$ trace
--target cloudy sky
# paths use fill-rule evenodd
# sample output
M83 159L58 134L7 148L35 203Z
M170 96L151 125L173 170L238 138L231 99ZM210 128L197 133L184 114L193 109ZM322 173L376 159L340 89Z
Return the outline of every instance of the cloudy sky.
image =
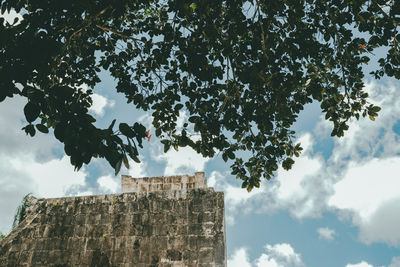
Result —
M290 172L279 169L275 178L268 182L263 182L260 189L254 190L250 193L240 188L240 183L230 174L229 165L218 155L211 159L204 159L188 148L170 151L164 155L162 147L154 135L141 152L141 164L131 163L131 169L122 169L122 173L136 177L183 174L192 174L196 171L205 171L209 186L225 193L226 226L228 267L269 266L297 267L302 266L318 267L322 266L367 267L377 266L400 267L400 82L387 79L377 81L365 79L366 87L372 102L382 107L379 117L373 122L367 119L352 122L350 129L343 138L330 138L331 125L325 121L317 104L308 105L294 127L298 134L298 140L303 145L304 151ZM28 137L21 129L25 124L22 110L27 100L15 97L8 98L0 104L0 232L9 232L15 210L24 195L30 193L38 197L56 197L120 192L120 176L115 177L106 160L94 160L78 172L74 171L63 151L63 146L50 134L38 134L33 138ZM150 115L136 110L127 104L122 95L116 93L114 89L115 83L103 72L103 82L95 88L94 103L91 112L97 119L97 126L106 127L116 117L120 123L140 121L152 132ZM181 123L185 118L185 113L181 113Z

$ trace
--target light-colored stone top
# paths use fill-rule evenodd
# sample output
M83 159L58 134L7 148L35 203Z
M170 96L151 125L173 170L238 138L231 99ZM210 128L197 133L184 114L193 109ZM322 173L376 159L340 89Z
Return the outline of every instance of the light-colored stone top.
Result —
M179 190L186 191L192 189L207 188L206 178L204 172L196 172L194 176L185 175L175 176L148 177L138 178L134 178L130 176L126 175L121 175L122 185L122 193L137 192L135 193L148 192L153 192L166 191Z

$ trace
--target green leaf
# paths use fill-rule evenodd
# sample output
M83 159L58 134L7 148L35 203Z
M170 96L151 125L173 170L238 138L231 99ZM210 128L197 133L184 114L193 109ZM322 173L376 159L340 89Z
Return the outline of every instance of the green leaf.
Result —
M112 130L115 124L116 120L117 119L114 119L108 128L108 130Z
M241 186L243 188L247 188L248 186L248 181L244 181Z
M122 159L118 160L115 166L115 174L116 176L119 172L120 171L123 159L121 158Z
M131 158L133 158L133 157L138 155L137 149L135 144L135 149L132 145L130 140L128 139L130 138L127 138L128 142L128 151Z
M294 164L294 160L293 159L289 157L290 158L286 158L282 163L282 167L286 170L290 170L293 164Z
M6 10L7 7L5 3L3 3L1 7L1 14L4 14Z
M130 167L128 159L125 154L123 157L123 162L126 168L129 169Z
M193 116L189 117L188 121L189 119L189 122L193 123L197 122L200 118L199 116Z
M36 127L40 132L44 133L48 133L49 131L47 127L45 125L41 124L36 124Z
M222 158L226 163L228 159L228 157L227 153L223 153L222 156Z
M167 153L170 148L171 145L169 141L168 143L165 143L164 146L164 153Z
M182 109L183 108L183 104L178 103L180 104L175 105L175 109L174 107L175 111L178 111Z
M192 3L189 7L194 11L197 7L198 6L194 3Z
M376 113L380 111L382 109L378 106L374 106L372 109L372 112Z
M120 122L119 127L120 132L129 138L131 138L135 137L135 133L134 132L129 125L125 123L121 123Z
M59 141L64 142L64 139L65 133L67 129L66 125L62 123L58 123L55 127L54 134L55 136Z
M254 186L252 184L248 184L246 188L248 192L251 192Z
M34 136L36 132L34 126L31 124L30 124L26 126L21 129L25 130L26 134L28 135L28 134L32 137Z
M135 156L131 158L137 163L140 163L141 162L137 156Z
M161 128L156 128L155 132L156 134L156 136L160 136L161 134Z
M40 113L40 107L35 104L31 102L29 102L25 105L24 109L24 113L27 121L30 123L36 120L38 117Z

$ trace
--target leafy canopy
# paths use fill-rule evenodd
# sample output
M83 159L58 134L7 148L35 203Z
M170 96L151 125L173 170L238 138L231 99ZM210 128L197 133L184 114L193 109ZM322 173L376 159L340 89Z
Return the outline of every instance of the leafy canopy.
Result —
M189 146L204 156L211 157L220 152L224 160L231 162L232 174L243 180L243 186L249 190L260 185L261 176L270 179L280 164L289 170L301 151L300 145L294 143L295 133L291 128L299 113L307 103L318 101L326 119L333 123L332 136L343 136L350 119L368 116L373 121L380 108L368 103L368 95L363 88L363 68L374 56L374 50L383 46L388 54L378 60L379 68L370 73L377 79L385 75L400 79L399 33L400 1L367 0L329 0L321 1L311 0L255 1L235 0L138 0L134 1L112 0L105 1L71 0L66 1L44 0L0 0L1 13L14 8L24 18L10 25L0 18L0 101L18 94L29 99L24 109L27 123L23 130L33 137L37 130L46 134L53 127L55 137L64 144L65 151L77 169L95 157L105 158L118 173L122 163L128 165L128 156L138 162L138 147L142 147L146 129L141 123L115 125L115 120L105 129L98 128L88 110L92 103L91 94L100 81L99 72L106 69L117 82L116 90L126 96L127 101L139 109L152 113L156 136L160 137L165 149ZM189 116L182 129L177 129L178 111L185 111ZM85 83L91 90L80 89Z

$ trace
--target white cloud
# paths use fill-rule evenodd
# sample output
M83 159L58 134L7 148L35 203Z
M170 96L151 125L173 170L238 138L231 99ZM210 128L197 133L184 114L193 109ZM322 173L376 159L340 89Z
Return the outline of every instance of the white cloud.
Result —
M257 258L256 265L258 267L279 267L282 265L279 265L277 261L273 258L270 258L268 255L264 254L263 255L262 254L258 260Z
M331 240L333 240L336 233L334 230L327 227L320 227L322 228L318 228L317 231L318 234L320 239Z
M230 205L235 206L246 203L245 202L261 192L261 189L254 188L251 192L247 192L247 190L237 186L234 186L227 181L227 176L229 176L229 172L221 173L217 171L213 171L208 178L208 185L216 188L219 190L225 190L225 199L226 205Z
M224 191L225 203L225 218L227 224L232 225L235 223L235 218L238 213L249 213L252 209L253 205L246 205L248 201L250 201L256 196L262 192L261 187L260 189L254 188L251 192L247 192L247 190L240 187L241 186L232 185L231 182L235 181L231 175L227 172L221 173L217 171L213 171L207 179L209 187L214 187L218 191Z
M166 153L159 154L155 159L158 161L164 162L166 163L164 171L164 175L170 175L185 174L192 173L204 170L206 162L210 160L209 158L205 158L200 154L199 154L189 147L180 147L178 151L177 151L172 148Z
M346 267L373 267L373 265L371 265L364 261L362 261L362 262L354 264L347 264Z
M249 267L253 266L260 267L304 267L305 265L302 260L300 254L296 253L291 245L286 243L282 243L273 245L268 244L264 246L265 252L261 254L258 258L254 260L253 265L249 259L246 248L242 247L234 251L233 255L228 259L227 264L228 267Z
M319 156L313 156L309 153L312 151L313 140L310 134L306 134L299 139L302 144L304 151L300 157L296 161L291 170L287 171L282 168L278 169L276 180L271 188L275 196L274 206L264 206L265 210L272 209L288 209L293 216L297 218L316 217L320 216L321 210L320 204L324 202L320 200L325 198L326 194L329 189L321 176L323 168L323 159Z
M289 267L300 267L305 266L301 259L301 255L295 252L293 248L290 244L284 243L272 245L267 244L265 247L266 253L263 253L256 261L256 267L278 267L282 266Z
M391 262L388 267L400 267L400 256L396 257L393 257Z
M99 178L98 178L97 182L99 185L101 190L105 192L103 193L117 193L118 189L120 189L120 182L114 177L110 175L105 175L107 176L102 176Z
M114 107L115 103L115 101L107 99L107 98L99 94L94 93L91 96L93 103L89 110L93 111L95 114L101 117L103 117L105 112L105 108L110 108Z
M150 129L153 133L154 131L154 127L152 125L153 118L150 114L146 113L145 114L139 117L138 121L144 125L146 129Z
M368 220L364 221L357 221L357 219L352 219L355 225L359 226L360 230L360 240L367 244L370 244L374 242L384 242L390 245L395 246L400 246L400 235L399 231L400 219L399 215L400 207L400 197L387 202L381 203L381 205L373 215Z
M335 193L329 201L329 205L349 214L352 218L353 223L360 227L360 239L367 244L374 242L386 242L392 245L399 245L400 239L400 234L398 230L398 225L400 225L400 217L396 211L400 211L400 193L397 188L400 188L400 178L398 174L400 171L400 158L395 157L383 159L373 159L363 164L358 165L352 164L348 169L343 179L334 185Z
M233 256L227 260L227 266L230 267L251 267L251 265L249 261L246 249L242 247L242 248L237 249L233 254Z
M135 178L143 177L147 177L148 175L146 170L147 166L147 163L141 158L143 157L139 157L139 158L141 162L139 163L137 163L132 160L129 162L130 166L129 170L128 171L128 175L129 175Z
M34 195L38 197L43 197L47 198L54 197L62 197L71 185L83 185L85 180L86 173L83 167L79 172L74 171L74 167L70 164L69 157L65 156L61 159L53 159L44 163L37 163L32 155L28 155L23 157L15 158L9 160L10 168L15 170L19 170L19 173L23 175L31 182Z

